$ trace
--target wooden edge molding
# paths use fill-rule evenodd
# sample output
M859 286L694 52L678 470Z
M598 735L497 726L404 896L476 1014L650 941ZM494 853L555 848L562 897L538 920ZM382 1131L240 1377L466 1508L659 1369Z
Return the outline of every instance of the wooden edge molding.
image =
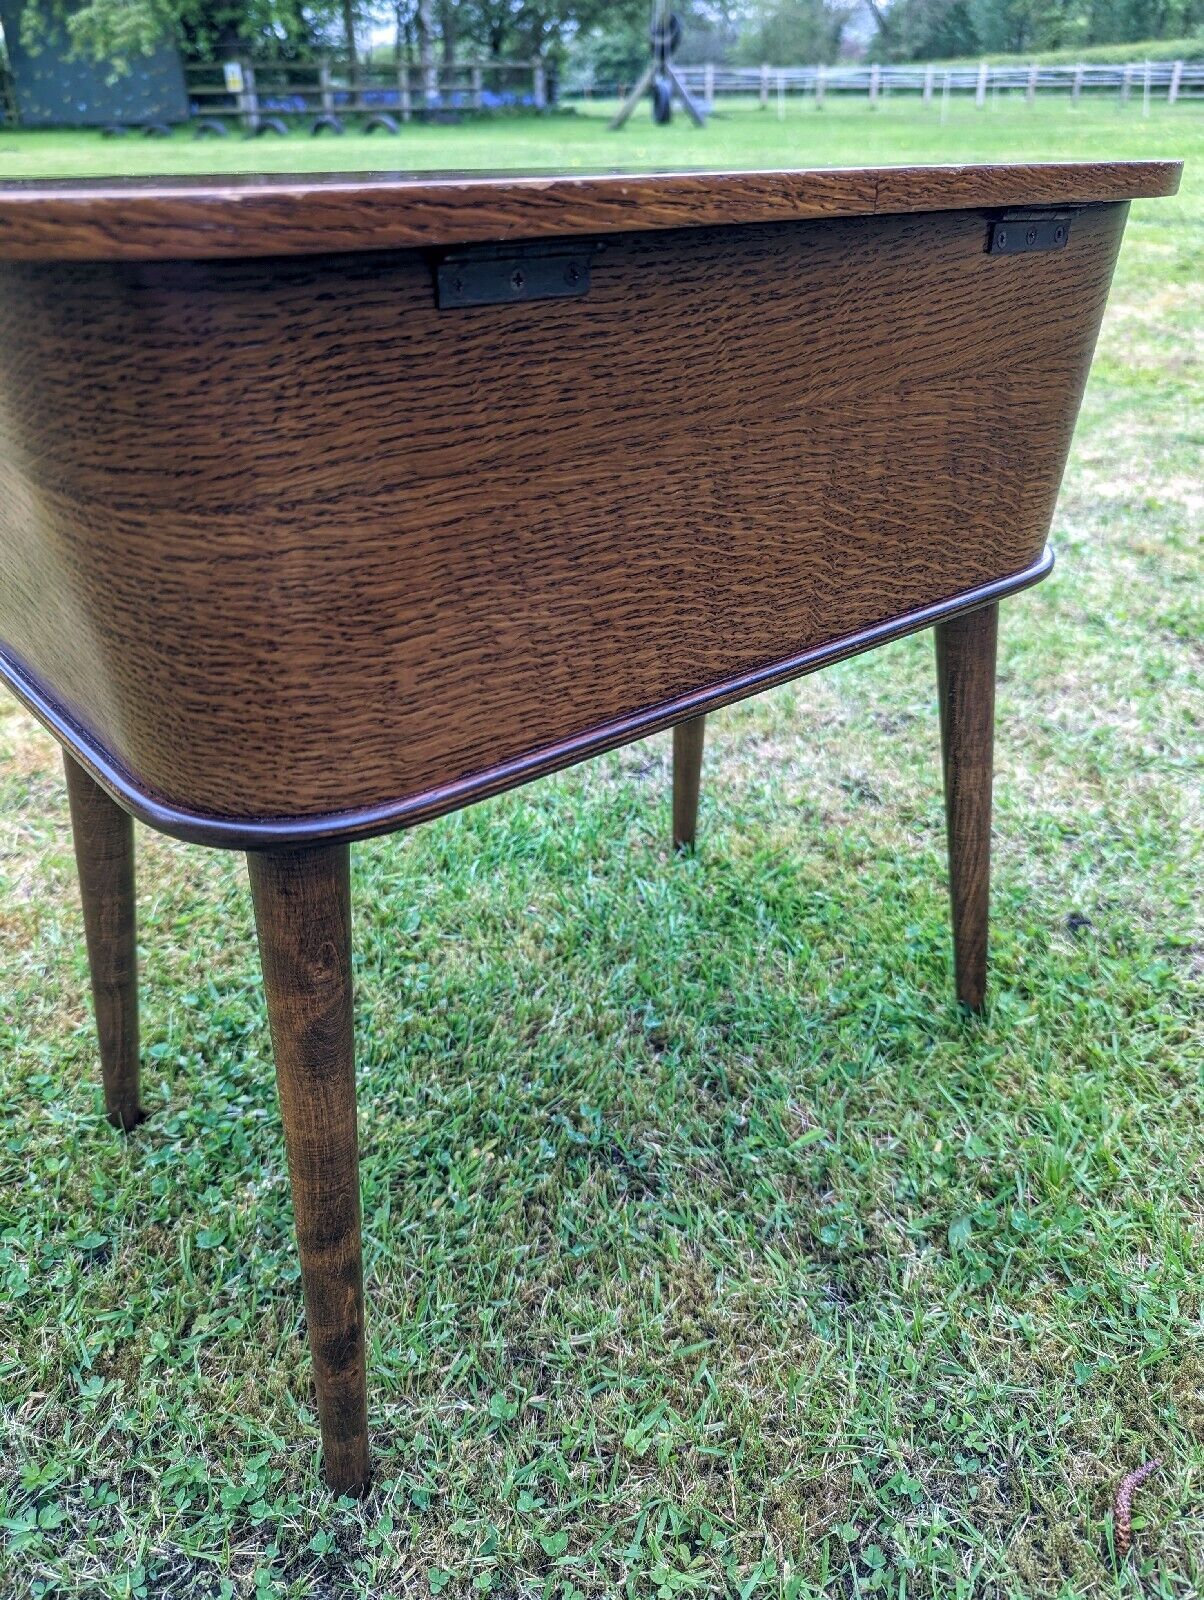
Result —
M161 798L144 786L26 670L0 644L0 679L119 804L146 825L186 841L216 847L250 850L364 838L397 830L451 812L570 765L964 613L995 602L1041 581L1053 570L1054 554L1048 545L1038 560L1022 571L685 696L644 709L446 785L377 806L303 817L229 817L189 811Z
M0 183L0 260L51 261L206 259L412 248L676 228L1001 207L1096 204L1165 196L1178 191L1181 161L1115 161L722 172L598 173L387 173L237 176L177 179L16 180Z

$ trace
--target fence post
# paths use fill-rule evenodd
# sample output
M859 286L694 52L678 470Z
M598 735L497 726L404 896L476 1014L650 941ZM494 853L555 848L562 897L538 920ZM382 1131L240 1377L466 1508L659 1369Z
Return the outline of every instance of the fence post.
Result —
M975 103L977 107L981 108L985 105L989 71L988 63L984 61L980 63L976 88Z
M1124 67L1120 95L1121 104L1127 103L1130 97L1132 77L1132 64L1126 64Z
M482 106L483 76L482 67L478 64L473 64L470 69L471 93L472 105L475 110L480 110Z
M822 64L817 67L815 86L816 109L823 109L826 83L826 66Z
M334 110L334 99L329 58L323 54L319 64L319 85L322 110L324 114L332 114Z
M922 105L930 106L933 97L934 77L934 67L929 63L925 69L922 97Z
M880 85L880 67L878 63L873 63L870 70L869 87L869 100L871 106L876 106L879 97Z
M243 89L239 97L239 110L247 131L254 133L258 128L260 120L258 97L256 89L254 68L248 63L242 63Z
M1170 83L1168 91L1168 104L1174 104L1177 100L1179 94L1181 78L1184 64L1182 60L1176 60L1173 65Z
M1143 117L1148 117L1150 113L1151 67L1151 62L1147 59L1144 64L1143 101Z
M1072 105L1077 107L1081 95L1084 73L1085 69L1083 64L1080 64L1076 67L1072 86Z
M784 71L779 70L777 76L777 107L779 120L784 120L785 114L785 92L786 80Z
M767 108L769 95L770 67L767 63L763 63L760 70L760 82L759 101L762 109Z
M407 64L400 64L398 70L399 106L401 117L404 122L410 122L412 115L412 106L409 68Z
M713 109L715 92L715 66L713 62L707 62L704 67L704 100L709 110Z
M1026 94L1026 101L1029 106L1033 105L1035 101L1039 72L1038 64L1032 63L1029 70Z
M940 122L944 123L947 119L950 99L951 77L950 71L946 69L943 76Z
M546 81L545 69L542 60L537 58L532 62L533 85L533 97L535 108L541 110L546 109L547 102Z

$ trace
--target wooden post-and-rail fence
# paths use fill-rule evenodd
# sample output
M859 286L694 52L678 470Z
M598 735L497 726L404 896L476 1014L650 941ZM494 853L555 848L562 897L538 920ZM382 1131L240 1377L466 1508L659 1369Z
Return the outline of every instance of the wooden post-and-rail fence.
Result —
M1114 93L1122 104L1128 102L1134 83L1141 87L1145 113L1156 96L1171 104L1188 99L1204 99L1204 61L1165 60L1134 63L1095 63L1063 64L1019 63L944 66L940 63L788 66L731 67L712 63L674 67L689 92L710 109L723 96L755 97L761 108L769 107L772 92L780 116L788 97L811 99L820 108L829 94L865 97L871 107L877 107L890 93L916 93L925 107L938 101L946 109L952 94L972 95L978 109L997 104L1000 94L1020 94L1030 106L1040 94L1066 93L1073 108L1086 96ZM562 90L565 97L604 93L609 86L568 81Z
M442 118L514 108L543 111L556 99L605 96L620 86L570 78L553 89L543 61L476 61L428 66L362 64L353 78L347 64L329 58L307 64L269 65L230 61L187 65L184 70L190 114L198 133L222 134L239 125L248 135L306 126L315 133L341 131L345 118L359 118L366 130L392 128L417 118ZM1086 97L1114 94L1123 107L1138 89L1145 116L1156 98L1168 104L1204 100L1204 61L1148 61L1123 63L944 65L940 63L732 67L712 63L674 66L689 93L709 109L722 97L753 97L763 109L773 100L781 118L791 97L822 109L828 95L863 96L874 109L891 93L915 93L925 107L939 104L943 119L955 94L972 95L978 109L997 105L1001 94L1021 95L1029 106L1042 94L1066 94L1073 109ZM21 114L8 71L0 64L0 122L20 127Z
M515 108L546 110L550 98L546 67L542 61L474 61L423 68L404 63L386 67L364 62L353 77L346 64L326 58L313 63L293 63L277 67L239 62L188 65L185 69L186 87L193 120L201 132L223 133L232 122L248 133L283 132L300 124L316 132L341 132L345 118L362 119L367 130L392 128L415 119Z
M379 127L390 129L416 118L453 119L462 112L484 113L509 109L546 110L557 96L545 63L539 60L507 61L486 60L428 66L361 64L353 75L347 62L329 57L308 63L269 64L234 60L184 64L183 76L190 121L198 134L222 135L240 127L249 135L303 128L316 133L341 131L345 118L355 118L367 132ZM0 126L21 127L22 110L11 72L0 58ZM165 124L137 123L151 134L170 131ZM127 130L96 121L110 133Z

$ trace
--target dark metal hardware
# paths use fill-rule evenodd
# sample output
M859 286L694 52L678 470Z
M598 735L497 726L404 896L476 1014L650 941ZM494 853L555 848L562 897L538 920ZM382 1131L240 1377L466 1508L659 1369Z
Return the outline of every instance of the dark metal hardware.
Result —
M992 222L987 252L993 254L1008 254L1047 252L1065 249L1070 234L1071 214L1045 212L1033 214L1008 213Z
M542 299L583 296L590 288L590 246L575 245L554 249L511 250L504 253L460 252L446 256L436 264L436 300L441 309L524 302Z

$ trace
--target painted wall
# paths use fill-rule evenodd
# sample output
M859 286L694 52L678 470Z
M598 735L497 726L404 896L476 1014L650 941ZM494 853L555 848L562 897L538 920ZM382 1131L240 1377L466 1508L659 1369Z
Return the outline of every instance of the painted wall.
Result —
M132 60L129 72L108 82L113 70L107 63L71 58L65 31L55 23L40 28L35 40L22 39L23 0L0 0L0 12L20 123L27 127L137 125L153 122L173 123L187 119L188 109L181 60L173 43L165 42L153 55Z

